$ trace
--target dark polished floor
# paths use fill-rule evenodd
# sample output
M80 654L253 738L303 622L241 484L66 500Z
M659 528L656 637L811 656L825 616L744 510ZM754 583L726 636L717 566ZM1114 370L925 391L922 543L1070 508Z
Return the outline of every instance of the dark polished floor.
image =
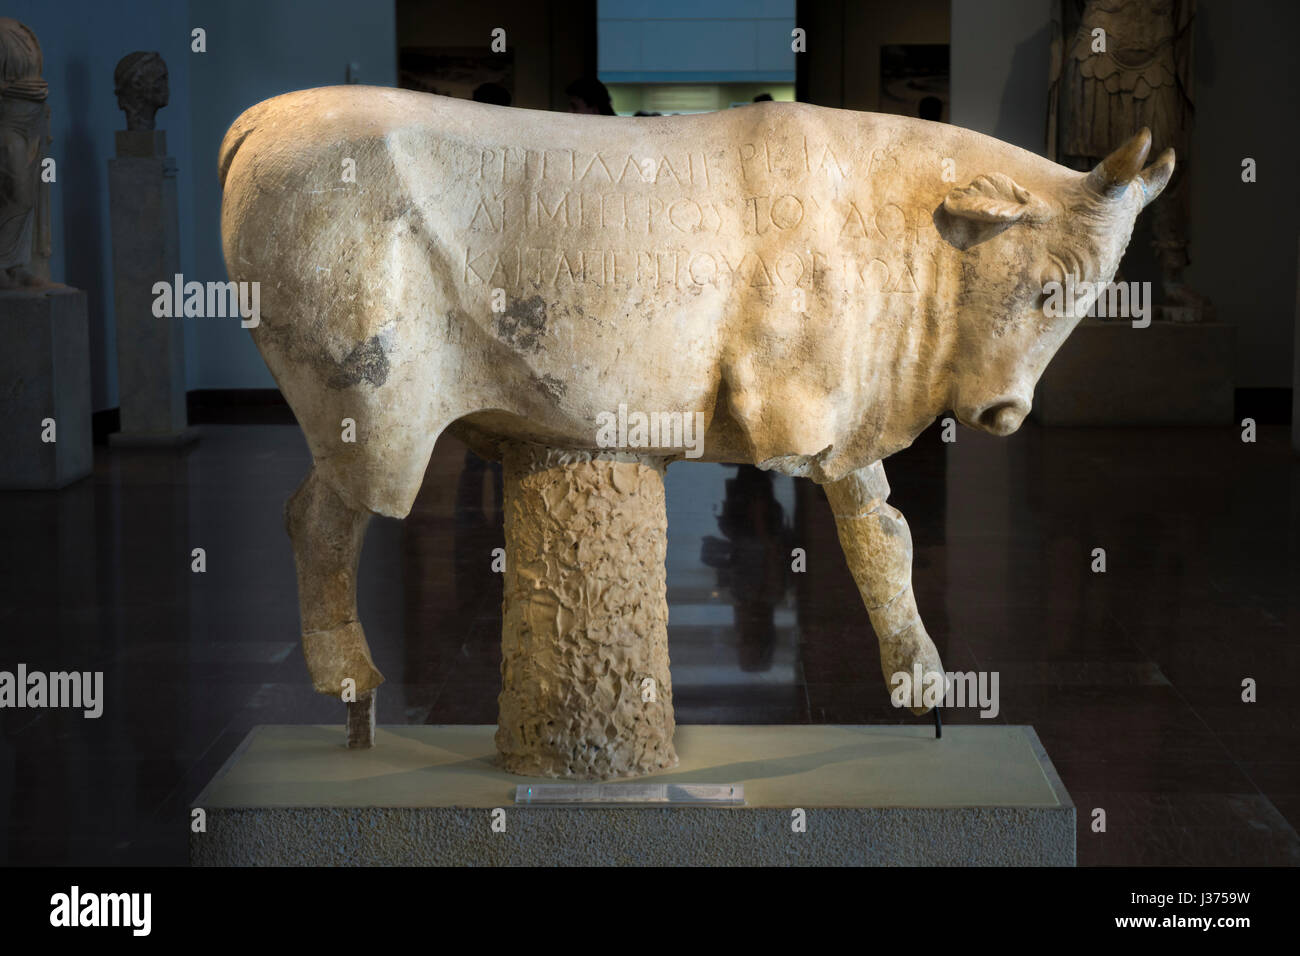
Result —
M935 429L887 464L896 504L908 517L915 537L917 600L949 669L998 672L1001 722L1034 725L1079 808L1080 864L1300 864L1300 721L1293 697L1300 688L1300 469L1281 428L1262 428L1258 443L1244 444L1233 429L1045 430L1031 424L1007 441L962 430L955 445L944 445ZM203 426L201 442L181 454L96 449L95 476L59 493L0 493L0 669L103 670L107 704L98 721L55 710L0 710L0 864L184 863L190 802L254 724L340 721L341 704L312 693L298 644L294 568L280 509L308 467L306 447L295 426ZM678 723L913 722L890 705L868 621L841 556L824 494L810 483L737 468L681 463L668 471L670 642ZM498 687L501 580L490 569L492 549L502 545L498 474L448 437L439 444L417 506L407 521L376 520L361 559L361 616L387 683L379 696L382 723L494 723ZM791 572L791 549L806 549L807 572ZM191 573L191 551L205 548L207 572ZM1246 677L1258 683L1258 703L1241 701ZM948 723L979 721L973 710L950 710ZM1092 572L1093 548L1105 548L1106 573ZM1092 832L1093 809L1106 810L1106 832Z

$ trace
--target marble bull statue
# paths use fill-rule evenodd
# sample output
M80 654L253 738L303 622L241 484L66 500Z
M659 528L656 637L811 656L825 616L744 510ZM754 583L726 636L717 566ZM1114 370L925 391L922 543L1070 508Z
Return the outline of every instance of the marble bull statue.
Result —
M688 117L618 118L520 110L398 90L350 86L293 92L256 105L237 118L220 147L223 251L231 280L260 283L261 316L253 338L305 433L315 464L285 508L297 562L305 655L316 690L337 695L345 677L363 694L381 682L357 616L354 581L368 517L408 515L438 436L448 429L488 456L505 440L565 449L601 449L598 421L621 408L703 422L702 460L752 465L814 480L826 489L841 542L880 644L883 674L943 672L911 589L911 539L904 517L890 505L883 462L950 409L962 424L1002 436L1016 431L1029 410L1035 383L1078 319L1044 309L1048 283L1111 281L1139 212L1161 192L1174 170L1172 150L1146 166L1151 136L1144 129L1090 172L1078 172L971 130L903 117L772 102ZM685 458L668 428L644 454Z

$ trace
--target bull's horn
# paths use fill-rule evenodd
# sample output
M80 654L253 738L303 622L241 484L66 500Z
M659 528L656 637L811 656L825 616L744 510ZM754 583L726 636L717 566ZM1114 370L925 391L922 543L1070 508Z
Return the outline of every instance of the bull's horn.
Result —
M1143 127L1138 133L1108 156L1089 173L1086 182L1091 191L1107 198L1117 198L1140 173L1151 146L1151 136L1149 128Z
M1172 177L1175 165L1175 151L1171 148L1166 148L1160 155L1155 162L1140 173L1139 180L1144 196L1144 207L1149 204L1160 195Z

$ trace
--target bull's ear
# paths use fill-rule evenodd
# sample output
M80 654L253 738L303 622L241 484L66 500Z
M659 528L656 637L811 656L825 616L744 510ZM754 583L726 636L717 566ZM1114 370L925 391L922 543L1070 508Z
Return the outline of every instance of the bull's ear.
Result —
M1008 225L1018 222L1041 222L1051 217L1051 206L1004 174L993 173L979 176L968 185L953 189L944 200L943 207L949 214L976 222Z

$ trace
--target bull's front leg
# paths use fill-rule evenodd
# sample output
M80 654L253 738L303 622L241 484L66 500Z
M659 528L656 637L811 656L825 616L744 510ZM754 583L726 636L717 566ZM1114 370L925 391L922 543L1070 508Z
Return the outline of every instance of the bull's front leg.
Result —
M886 502L890 491L882 463L876 462L824 486L833 511L839 539L879 642L883 675L892 692L898 685L895 675L904 673L912 683L919 662L923 682L920 694L933 684L941 697L946 687L943 678L929 676L943 673L940 657L919 616L911 586L912 540L905 516ZM916 715L927 713L929 706L910 707Z

